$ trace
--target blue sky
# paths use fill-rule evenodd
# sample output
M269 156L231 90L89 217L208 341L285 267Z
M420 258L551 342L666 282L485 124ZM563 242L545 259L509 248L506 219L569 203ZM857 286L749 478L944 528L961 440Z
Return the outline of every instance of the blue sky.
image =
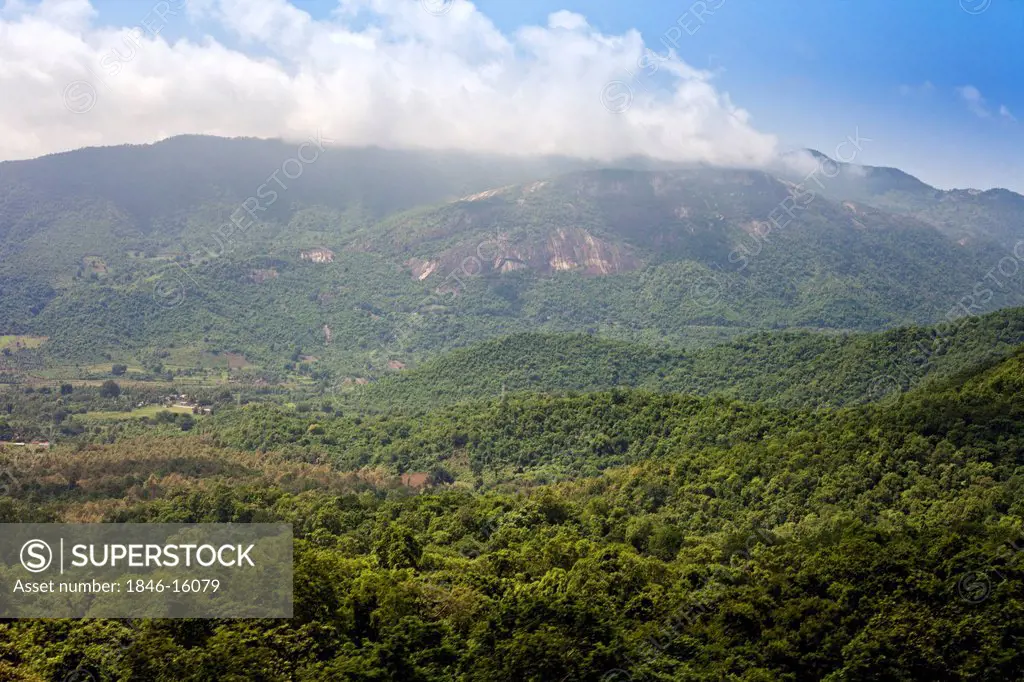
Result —
M1024 126L998 114L1001 105L1024 122L1024 2L1017 0L965 1L963 8L957 0L725 0L703 25L694 21L691 2L591 0L483 0L477 4L500 25L507 28L526 22L539 22L554 8L574 10L588 17L591 23L609 33L637 27L649 45L656 45L681 16L694 33L679 40L678 54L691 65L719 70L716 83L751 114L757 128L777 134L784 146L812 146L828 154L856 128L873 143L864 145L863 163L898 166L941 186L1010 186L1024 192ZM974 86L988 103L989 118L972 112L956 88ZM708 1L707 7L719 6L721 0Z
M828 153L855 131L869 140L857 162L900 167L937 186L1007 187L1024 192L1024 32L1024 0L706 0L702 3L632 0L479 0L475 6L508 35L527 25L545 25L551 12L566 9L580 14L605 35L620 35L631 29L639 30L648 46L663 51L662 37L680 24L690 28L676 41L678 56L693 67L715 71L714 87L748 112L756 130L777 135L782 147L813 147ZM103 23L132 25L138 21L141 3L125 0L94 0ZM206 31L229 46L233 37L219 33L218 27L186 24L169 25L164 37L200 37ZM337 2L292 2L316 18L329 17ZM715 9L697 21L702 6Z

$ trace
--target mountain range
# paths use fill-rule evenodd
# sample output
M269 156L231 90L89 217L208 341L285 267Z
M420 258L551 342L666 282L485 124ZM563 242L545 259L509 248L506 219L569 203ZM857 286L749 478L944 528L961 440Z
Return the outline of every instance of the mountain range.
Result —
M515 157L331 147L317 138L296 142L186 136L150 145L87 149L0 165L0 334L30 336L51 366L119 362L175 372L201 371L211 353L244 356L242 374L263 379L371 380L462 347L515 333L579 333L676 352L725 342L738 336L783 328L840 333L929 324L1024 303L1017 246L1024 233L1024 197L1005 190L937 190L898 170L840 163L808 151L766 170L676 167L640 158L609 165L559 157Z
M290 142L188 137L142 147L93 149L0 166L0 384L0 471L0 523L288 524L294 535L290 571L282 574L293 598L290 619L15 619L0 624L0 679L309 680L1019 680L1024 667L1019 645L1024 576L1019 560L1024 514L1024 306L1019 196L1003 192L939 191L897 170L841 164L809 151L762 169L672 167L636 158L609 166L577 160L318 147L318 140ZM76 595L94 616L109 594ZM23 569L13 558L3 570L11 582Z

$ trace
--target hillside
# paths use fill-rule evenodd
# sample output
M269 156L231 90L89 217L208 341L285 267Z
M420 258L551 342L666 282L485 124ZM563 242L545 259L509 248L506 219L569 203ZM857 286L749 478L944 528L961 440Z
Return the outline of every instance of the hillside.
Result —
M813 183L813 188L835 199L863 202L895 214L907 216L931 225L950 238L959 241L995 241L1011 249L1021 240L1024 227L1024 196L1005 189L976 190L972 189L939 190L898 169L842 163L813 150L809 153L820 162L827 164L827 178L819 183ZM783 167L779 169L781 176L799 183L805 176Z
M172 0L141 6L109 0L0 0L0 393L0 682L1024 682L1024 166L1023 1L955 0L931 11L884 1L804 3L797 13L759 2L642 3L440 0Z
M152 374L215 380L205 359L228 354L245 358L229 377L238 381L330 386L376 379L392 368L415 365L452 350L515 333L584 333L615 341L690 349L761 331L788 328L848 331L934 323L968 308L974 315L1024 303L1024 279L990 274L1011 252L994 236L960 240L927 221L853 201L802 192L790 182L759 171L706 168L665 169L636 158L615 169L589 170L587 162L554 158L507 159L459 154L328 148L251 223L241 206L299 147L286 142L185 136L149 146L90 149L3 165L0 199L0 333L46 339L32 356L46 364L51 376L76 377L74 367L117 363L152 368ZM1020 232L1010 210L1001 224L1006 236Z
M462 153L395 151L376 148L337 148L313 133L308 139L292 141L183 135L150 145L90 148L23 161L3 162L0 177L0 241L5 259L48 254L50 265L79 264L73 260L93 253L103 257L125 257L124 251L168 251L201 239L220 226L245 199L259 194L260 216L268 227L286 227L302 209L320 208L323 227L337 233L416 206L438 202L497 185L580 168L585 162L551 157L514 158Z
M624 387L693 394L721 394L737 399L783 406L839 405L892 399L897 393L923 385L927 381L954 375L1004 357L1024 342L1024 308L997 312L948 327L905 328L876 333L840 334L800 332L765 332L713 346L685 351L673 351L580 335L517 334L458 350L408 370L392 374L358 392L352 399L363 407L418 407L491 398L508 393L590 391Z
M806 292L822 279L856 282L867 294L904 286L909 273L946 288L950 268L959 273L988 264L986 259L1005 255L992 247L973 249L947 239L929 223L846 201L818 197L809 186L801 189L762 172L703 168L671 171L602 170L577 172L548 180L497 189L464 198L436 209L418 210L391 218L375 229L367 246L381 253L399 253L416 278L439 281L471 260L470 274L525 271L537 273L574 272L592 276L628 273L643 267L686 262L694 263L739 287L786 277L794 295ZM1024 227L1010 222L1006 230L1024 234ZM832 189L843 192L841 181ZM965 278L958 285L974 284Z
M12 324L26 326L48 302L83 296L92 301L105 295L97 286L117 284L116 293L125 293L162 270L208 258L210 252L233 260L282 251L294 256L296 247L330 246L345 233L365 227L386 215L505 183L585 167L585 161L543 157L523 159L464 153L393 151L375 148L334 148L313 133L309 139L293 141L183 135L150 145L90 148L35 159L0 163L0 314Z
M609 671L676 679L1019 679L1024 661L1010 634L1020 630L1023 576L1014 556L1021 534L1022 354L981 371L964 375L944 386L918 389L889 405L833 410L782 410L728 401L625 391L570 397L518 396L403 418L299 415L265 405L226 410L204 423L200 434L145 436L14 460L0 450L0 464L15 475L0 503L0 521L215 522L284 521L295 527L295 618L283 621L199 621L20 620L0 623L0 674L15 680L59 679L73 673L161 679L232 678L260 666L266 679L548 680L608 680ZM430 471L426 489L409 489L397 479L402 471ZM109 656L111 637L125 645Z

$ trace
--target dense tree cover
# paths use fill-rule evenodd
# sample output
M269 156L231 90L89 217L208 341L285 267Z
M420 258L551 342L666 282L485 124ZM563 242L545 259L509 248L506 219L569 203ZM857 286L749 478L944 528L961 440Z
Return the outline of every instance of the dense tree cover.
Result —
M589 278L547 277L515 297L524 304L545 305L544 316L569 324L643 330L653 337L679 333L679 323L753 327L796 326L869 329L898 324L934 322L967 293L989 310L1019 301L1022 291L1011 246L979 238L961 244L927 222L829 198L807 188L801 192L763 172L711 169L650 172L612 169L574 173L537 183L505 188L431 210L418 210L390 218L367 235L376 248L443 264L435 280L482 270L485 274L509 264L528 264L531 271L557 270L556 259L598 271L627 273L631 276ZM974 288L1006 256L1011 262L991 287ZM517 281L500 277L508 289Z
M295 530L295 618L288 620L0 621L0 680L525 680L1012 680L1024 678L1024 569L1024 350L1024 311L985 312L1024 301L1015 226L1022 198L1009 192L941 193L891 169L843 174L785 218L777 210L796 201L793 188L765 174L720 169L577 171L587 165L564 159L518 160L374 150L331 150L247 229L229 228L241 204L295 148L287 143L188 137L150 146L91 150L4 165L0 210L0 333L33 337L0 353L0 439L54 439L51 451L0 446L0 522L291 522ZM189 377L219 385L186 392L213 415L171 414L162 407ZM855 334L896 324L932 323L951 314L972 316L947 325ZM299 253L320 246L334 253L317 264Z
M0 520L89 518L113 521L290 521L296 529L296 617L289 621L17 621L0 624L0 665L10 679L58 679L77 668L107 679L422 680L582 680L1019 679L1024 673L1024 572L1018 560L1024 537L1024 352L984 370L911 392L889 404L832 410L780 410L704 398L686 398L625 391L563 398L512 398L423 417L423 434L406 434L395 416L363 420L371 453L404 439L426 453L428 436L468 451L470 461L492 445L472 439L509 430L505 451L488 453L532 472L557 464L567 480L541 486L517 477L473 488L465 476L417 495L403 489L388 472L364 468L344 474L335 466L302 462L323 447L303 438L292 418L251 407L214 419L204 435L144 439L53 453L18 463L20 485L0 505ZM259 413L270 420L264 456L227 446L242 440ZM589 463L618 463L643 440L648 450L633 463L586 476ZM324 435L349 429L346 416L319 421ZM624 442L602 443L598 426ZM434 452L433 462L452 463L446 452Z
M339 335L363 334L364 344L376 341L376 333L347 314L357 302L387 304L388 287L373 297L375 273L384 272L398 289L409 282L392 261L383 268L371 258L348 283L337 283L338 267L324 281L283 282L260 289L253 271L274 273L281 259L252 257L282 256L296 266L299 249L324 246L342 250L339 241L395 211L446 200L493 186L586 166L581 161L553 158L502 158L453 152L408 152L373 149L332 149L303 167L302 176L268 206L257 225L228 236L217 233L283 161L296 155L297 142L186 136L153 145L90 149L28 161L5 163L0 198L0 333L28 333L31 328L51 337L48 353L58 359L85 359L96 362L112 351L123 361L140 352L182 343L196 344L203 350L241 350L275 370L296 343L315 346L325 322L337 326ZM239 312L248 308L267 312L259 322ZM326 304L338 293L344 298L335 309ZM199 265L211 253L224 257ZM350 286L366 287L345 297ZM324 309L315 303L320 291ZM101 165L111 172L94 173Z
M23 438L81 438L104 441L115 434L108 428L97 434L81 415L93 412L127 412L137 406L161 403L167 395L187 392L203 405L212 407L254 401L280 405L292 399L309 420L320 419L309 411L332 413L337 405L347 414L427 408L466 400L498 398L524 392L558 393L628 387L696 394L709 393L776 406L825 406L889 400L901 391L962 372L1003 356L1024 339L1024 310L1010 309L975 318L965 317L943 325L866 334L837 334L798 332L765 332L722 344L682 351L613 341L592 335L516 334L452 353L400 372L386 369L383 379L363 387L312 385L303 390L240 383L207 389L166 381L162 384L118 379L125 396L103 398L97 386L73 385L53 378L38 391L15 384L0 392L0 407L6 407L5 421ZM293 365L317 365L296 346L292 351ZM96 385L115 368L101 366L94 376ZM35 350L21 350L4 358L16 360ZM153 379L153 375L132 371L131 378ZM146 365L160 364L162 358L154 356ZM346 437L327 441L347 442Z
M896 168L858 166L828 160L829 176L820 186L812 181L816 189L838 200L862 202L929 223L954 239L993 239L1001 242L1011 250L1020 239L1020 217L1024 207L1024 196L1005 189L997 188L984 191L969 189L939 190ZM805 175L781 169L782 176L795 183L808 182Z
M171 402L169 393L178 390L144 385L118 384L109 380L101 385L61 384L54 386L13 386L0 393L0 429L9 431L12 437L0 439L25 441L46 440L75 444L93 442L110 442L114 439L140 431L136 426L146 427L153 424L174 425L186 430L195 424L191 414L155 411ZM190 399L196 406L214 409L220 406L238 402L236 395L224 390L206 390L192 393ZM108 383L118 386L115 391Z
M718 345L686 351L674 351L580 335L518 334L453 352L366 387L355 396L363 406L412 406L419 407L499 396L506 392L537 391L553 392L601 390L619 386L697 394L715 393L782 406L838 405L887 399L930 378L952 375L1007 355L1024 341L1024 309L1011 309L976 318L964 317L944 325L922 328L907 328L869 334L838 334L787 332L766 332Z
M6 162L3 166L4 183L0 188L0 242L3 268L35 275L57 273L64 266L79 267L84 256L98 256L112 264L126 262L133 252L156 252L178 241L210 236L246 198L251 196L286 159L296 157L301 140L295 142L188 135L152 144L83 149L26 161ZM361 220L345 227L354 228L394 212L445 200L500 185L563 172L591 165L577 160L547 157L505 157L457 152L439 152L330 147L322 152L307 143L306 158L316 155L316 161L304 164L299 178L273 200L264 201L267 225L287 225L296 214L312 207L327 211L324 215L357 214ZM312 141L317 141L317 131L308 132Z
M150 354L180 350L240 353L271 381L278 372L326 383L381 375L391 360L410 366L445 351L516 332L588 332L623 341L690 347L768 328L795 327L871 330L895 325L934 323L965 298L974 314L1024 302L1018 261L1011 247L980 233L964 243L927 222L817 195L802 196L793 217L768 228L780 205L792 205L792 187L761 173L707 169L681 171L579 170L581 163L555 159L517 160L375 150L336 150L304 168L302 177L249 228L232 226L240 206L293 149L284 143L196 137L148 146L90 150L6 165L0 193L0 332L46 335L45 356L52 363L131 364ZM963 200L994 222L1018 203ZM315 264L301 260L300 251L316 247L333 250L334 262ZM528 179L474 201L443 201ZM435 264L423 281L414 276L412 259ZM96 163L108 163L118 171L94 178ZM182 360L167 370L191 369L192 360ZM296 347L311 361L292 361Z

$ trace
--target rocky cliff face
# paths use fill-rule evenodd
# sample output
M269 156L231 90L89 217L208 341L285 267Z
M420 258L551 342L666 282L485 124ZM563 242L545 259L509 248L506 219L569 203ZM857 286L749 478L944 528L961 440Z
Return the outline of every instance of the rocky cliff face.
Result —
M610 169L570 174L529 184L505 186L467 196L443 205L404 214L382 226L370 247L383 253L402 253L410 276L422 281L449 280L483 272L509 273L527 271L545 275L570 272L592 277L612 276L654 264L693 261L714 267L733 262L735 254L783 238L783 227L773 229L770 221L785 226L785 237L800 240L847 240L849 232L883 232L895 226L880 210L852 199L837 203L821 197L810 204L795 204L796 186L759 171L708 168L641 172ZM822 232L823 225L844 228L835 235Z
M477 274L484 271L503 273L530 271L542 274L574 272L590 276L604 276L630 271L641 266L643 261L634 248L595 223L591 197L605 189L614 192L616 188L576 185L570 189L555 182L540 181L518 186L507 186L467 196L429 212L408 216L392 225L388 236L391 246L403 243L415 256L405 260L404 264L411 276L418 280ZM630 188L623 186L619 190L628 192Z
M422 282L431 278L443 278L454 272L458 276L471 276L486 272L508 273L518 271L531 271L543 274L574 272L590 276L601 276L622 273L638 268L642 263L628 246L598 238L586 230L578 227L561 227L551 230L547 235L524 239L513 239L505 235L483 241L475 245L462 245L438 254L433 258L412 258L404 262L411 276Z
M411 258L404 263L405 267L409 269L414 278L421 281L426 279L436 271L440 267L440 262L435 260L434 261L417 258Z
M334 262L335 255L331 250L324 248L315 248L300 252L301 259L313 262L313 263L322 264L330 263Z
M640 264L627 247L597 238L586 230L578 227L561 227L551 231L545 240L526 244L508 245L492 263L492 267L504 272L523 269L529 269L544 273L572 271L595 276L615 274L635 269Z

